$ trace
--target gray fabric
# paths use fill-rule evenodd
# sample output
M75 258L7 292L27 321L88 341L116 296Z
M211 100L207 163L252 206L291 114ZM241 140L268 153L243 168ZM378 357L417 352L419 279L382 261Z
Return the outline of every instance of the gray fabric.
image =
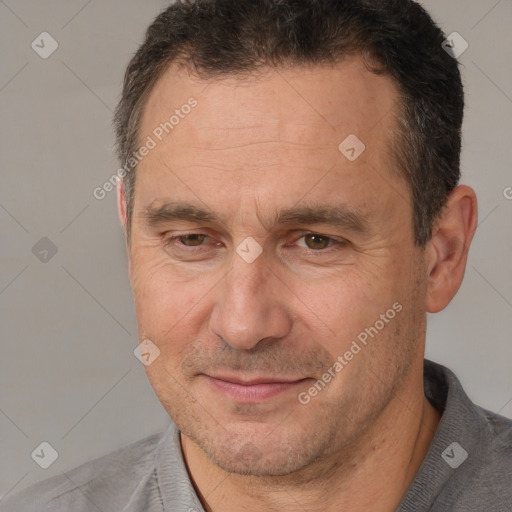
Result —
M512 420L497 415L476 406L470 401L453 372L439 365L425 360L425 392L430 402L444 414L426 457L397 512L419 512L423 511L444 512L512 512ZM190 480L183 460L178 428L172 423L166 433L152 436L73 470L35 485L17 495L0 502L0 512L204 512ZM464 449L468 456L457 469L451 467L462 461Z

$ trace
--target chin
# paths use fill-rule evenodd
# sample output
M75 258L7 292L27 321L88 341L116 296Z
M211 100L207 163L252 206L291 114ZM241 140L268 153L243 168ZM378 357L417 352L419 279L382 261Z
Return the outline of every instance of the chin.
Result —
M290 454L278 453L266 454L261 452L253 443L248 443L237 452L217 454L207 454L212 461L219 467L226 472L243 476L270 477L284 476L289 475L304 468L304 463L289 455Z
M199 439L191 438L203 451L213 463L226 472L239 475L261 477L273 477L289 475L303 469L320 457L321 449L304 439L300 439L297 432L289 432L284 430L278 435L275 428L267 432L263 431L248 433L247 431L230 436L223 428L223 433L217 432L218 437L212 438L211 430L207 438Z

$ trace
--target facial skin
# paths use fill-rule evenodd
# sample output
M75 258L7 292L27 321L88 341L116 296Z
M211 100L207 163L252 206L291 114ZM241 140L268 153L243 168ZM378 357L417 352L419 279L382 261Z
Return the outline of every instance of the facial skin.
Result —
M288 510L395 510L414 476L437 427L439 416L423 396L423 371L426 313L442 310L456 293L463 278L467 252L476 226L476 198L470 187L460 186L452 192L447 209L434 230L434 237L423 251L413 243L411 192L396 174L389 151L398 94L391 79L368 72L359 58L352 58L337 65L274 70L250 79L199 80L173 65L157 83L146 104L140 132L141 142L193 96L198 105L146 156L137 169L132 235L128 250L140 340L150 339L162 353L146 370L153 389L180 430L186 463L206 510ZM350 348L361 332L374 325L396 302L402 307L352 359L304 406L298 399L299 393L308 391ZM236 397L220 389L217 377L237 382L265 378L275 381L299 381L271 397ZM366 150L352 163L337 148L352 133L365 143ZM337 208L351 212L339 226L311 220L312 212ZM173 219L168 212L177 205L204 210L213 218ZM237 252L237 248L253 251L245 240L252 236L263 252L250 264ZM301 217L278 219L281 211L308 207ZM119 195L121 220L127 222L122 186Z

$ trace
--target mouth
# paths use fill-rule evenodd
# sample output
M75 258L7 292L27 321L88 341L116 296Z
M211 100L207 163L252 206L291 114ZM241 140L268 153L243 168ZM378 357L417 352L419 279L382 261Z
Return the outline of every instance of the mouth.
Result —
M245 379L237 376L217 375L205 375L206 379L213 390L221 393L239 402L250 403L262 403L283 393L295 390L306 381L311 379L307 378L287 378L266 376L262 376L249 379Z

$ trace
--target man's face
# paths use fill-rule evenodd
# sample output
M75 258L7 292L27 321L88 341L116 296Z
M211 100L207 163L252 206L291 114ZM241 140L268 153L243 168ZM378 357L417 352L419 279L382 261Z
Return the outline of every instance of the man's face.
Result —
M160 356L145 369L158 397L180 430L224 470L267 475L288 474L331 454L339 454L366 431L413 373L420 373L423 359L425 294L423 257L413 244L412 209L408 188L395 174L389 148L399 98L391 79L369 73L359 59L353 58L334 67L320 66L309 69L271 70L262 78L199 81L173 66L157 83L146 104L140 132L141 144L150 136L157 144L138 166L130 249L131 277L141 340L148 339L160 349ZM179 121L160 142L154 133L193 96L197 106L180 110Z

